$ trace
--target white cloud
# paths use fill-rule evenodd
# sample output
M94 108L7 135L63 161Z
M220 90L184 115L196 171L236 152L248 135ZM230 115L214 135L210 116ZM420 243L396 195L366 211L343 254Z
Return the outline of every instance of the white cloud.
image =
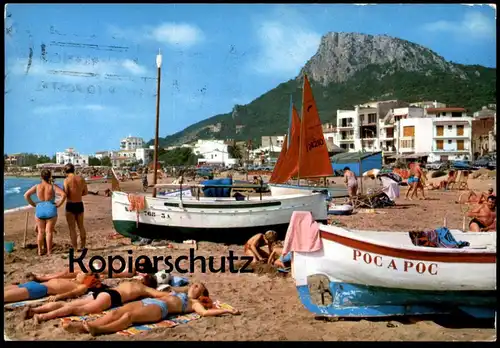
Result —
M196 26L190 24L184 23L163 23L157 27L152 30L151 38L161 43L172 45L176 45L181 46L187 48L195 45L203 40L204 36L203 32Z
M260 48L258 58L254 64L254 68L257 72L265 74L284 75L291 77L299 72L301 67L315 54L319 46L321 39L321 35L301 25L291 25L278 21L265 21L260 24L257 34Z
M129 59L125 59L127 60L123 61L122 66L131 73L135 75L144 75L147 73L147 69L139 65L135 62Z
M460 38L464 38L468 39L473 38L477 39L484 38L491 38L496 36L496 25L494 19L479 12L468 12L461 21L448 21L442 20L424 24L423 29L430 32L446 32L455 34Z
M107 107L97 104L79 105L56 104L54 105L40 106L33 109L33 114L56 114L61 112L70 111L84 110L97 112L102 111L108 109Z
M136 42L143 42L146 40L164 44L171 46L176 46L184 49L189 48L203 41L205 36L202 30L195 25L186 23L165 22L153 27L154 26L143 26L139 28L121 28L111 25L107 28L113 38Z

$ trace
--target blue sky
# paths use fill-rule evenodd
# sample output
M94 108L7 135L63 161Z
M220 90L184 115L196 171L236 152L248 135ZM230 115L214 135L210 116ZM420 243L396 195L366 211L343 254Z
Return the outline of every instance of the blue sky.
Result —
M120 139L130 134L143 137L147 141L154 136L156 76L156 55L160 48L163 56L162 75L160 136L175 133L196 122L217 114L229 112L235 104L246 104L279 84L297 76L301 68L316 51L322 35L330 31L381 34L402 38L425 46L454 62L496 67L496 44L495 11L488 6L440 5L369 5L365 6L326 4L296 5L196 4L170 5L166 4L150 5L125 4L121 5L78 4L37 5L13 4L7 6L6 37L5 153L32 152L51 155L70 146L87 155L96 151L118 149Z

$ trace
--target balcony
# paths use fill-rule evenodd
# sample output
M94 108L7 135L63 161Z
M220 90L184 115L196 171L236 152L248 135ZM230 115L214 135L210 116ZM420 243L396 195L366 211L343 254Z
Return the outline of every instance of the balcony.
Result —
M402 137L400 141L400 151L403 152L413 152L415 148L415 138L413 137Z
M391 133L389 136L385 135L381 135L380 138L381 141L390 141L394 140L394 137Z
M468 139L469 137L470 136L465 134L463 135L452 134L448 134L438 135L436 134L435 133L434 138L439 139Z
M442 153L468 153L470 152L469 148L460 149L460 150L456 148L443 148L439 149L435 147L434 146L432 150L433 152Z
M342 123L340 124L339 124L337 128L340 129L346 129L353 128L353 123Z
M341 142L352 142L354 141L354 137L352 136L350 137L345 137L338 140Z
M363 126L375 126L377 125L377 121L375 120L371 121L367 120L369 121L362 120L364 121L360 121L360 125Z

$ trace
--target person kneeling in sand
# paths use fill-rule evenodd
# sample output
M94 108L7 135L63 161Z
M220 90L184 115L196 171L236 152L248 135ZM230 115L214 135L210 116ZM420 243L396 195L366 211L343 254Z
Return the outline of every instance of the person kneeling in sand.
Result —
M36 308L26 308L24 311L24 319L28 319L34 317L35 323L38 323L56 318L74 315L81 316L89 314L101 313L107 309L119 307L128 302L134 301L143 297L152 297L156 298L165 296L165 292L155 290L157 283L156 279L153 274L149 274L138 280L126 281L113 288L104 285L103 287L86 298L76 300L68 303L64 302L49 303Z
M473 218L472 219L469 224L469 230L473 232L479 232L496 231L496 196L490 196L487 198L487 202L480 205L466 215Z
M276 242L277 238L277 232L270 230L264 234L260 233L255 235L248 240L244 247L244 251L245 255L253 257L252 263L255 263L259 261L266 261L269 257L272 252L272 245ZM265 246L269 247L267 252L261 248Z
M287 270L291 268L292 257L292 253L290 252L284 255L283 254L283 247L279 246L278 247L274 247L272 252L269 257L268 262L268 264L272 265L277 268L285 270Z
M185 314L195 312L202 316L216 316L228 313L233 314L240 314L236 309L214 309L212 301L210 300L208 291L204 285L200 283L195 283L189 287L187 294L185 293L165 294L165 296L158 298L147 298L129 303L109 313L102 317L90 322L72 322L63 324L63 328L69 332L89 333L93 336L114 333L126 329L135 324L140 324L155 323L166 319L168 315L177 314Z
M52 279L48 281L40 283L33 281L18 285L9 285L4 288L4 303L19 302L19 301L39 299L44 297L50 295L48 300L51 302L71 298L78 297L90 291L94 291L102 285L97 274L87 275L84 273L79 273L74 280L64 279Z

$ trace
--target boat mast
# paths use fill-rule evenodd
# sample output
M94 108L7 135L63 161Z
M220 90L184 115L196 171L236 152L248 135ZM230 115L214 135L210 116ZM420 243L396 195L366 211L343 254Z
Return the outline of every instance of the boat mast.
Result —
M154 163L153 184L156 185L157 183L158 157L159 129L160 105L160 95L161 73L161 68L162 58L161 53L159 48L159 52L156 58L157 72L157 83L156 106L156 121L155 132L154 159ZM152 197L156 197L157 192L156 187L154 187Z
M299 149L299 153L298 174L298 181L297 185L300 186L300 175L302 151L302 147L304 123L305 114L304 111L305 85L306 74L304 72L303 79L303 83L302 100L301 121L300 128Z

